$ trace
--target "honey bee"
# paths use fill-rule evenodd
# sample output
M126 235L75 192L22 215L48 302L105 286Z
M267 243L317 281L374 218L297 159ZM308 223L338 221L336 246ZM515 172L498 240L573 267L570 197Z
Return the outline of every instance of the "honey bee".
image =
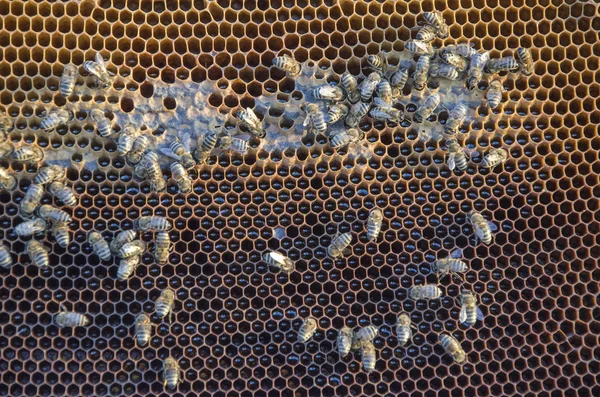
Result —
M13 190L17 187L17 180L13 174L7 169L2 167L0 167L0 189Z
M15 161L27 164L35 164L43 161L44 157L44 153L42 149L36 146L25 145L16 149L12 154L12 156Z
M0 140L5 139L6 139L6 135L14 129L14 122L13 118L12 118L6 114L0 114Z
M371 69L373 69L377 72L382 75L386 73L387 71L388 65L386 57L383 55L379 54L377 55L369 55L367 58L367 63Z
M61 166L57 165L51 165L41 168L40 170L34 179L34 183L40 185L44 185L51 182L56 181L61 181L65 179L65 168Z
M356 331L352 340L351 350L354 351L362 348L365 344L370 343L377 337L379 331L378 327L372 325L368 325L370 326L363 327Z
M490 150L488 154L484 157L480 165L481 168L488 168L491 170L497 166L507 161L508 157L508 152L503 149L494 149L496 148Z
M73 64L69 64L64 67L60 82L59 87L60 92L63 97L68 98L73 92L78 74L77 68Z
M294 77L299 75L303 66L300 63L290 56L286 54L282 55L283 56L275 57L272 62L274 66L285 71L289 77Z
M374 105L370 110L370 114L372 118L377 120L388 121L392 123L399 124L404 120L404 112L393 107L388 104L379 98L375 98Z
M417 32L416 36L416 40L417 40L424 43L431 43L438 35L438 29L435 27L431 25L425 25Z
M465 326L468 327L475 325L477 320L481 321L485 320L484 319L483 313L477 305L477 299L474 293L471 291L463 289L460 296L461 306L459 321Z
M134 331L137 342L139 346L145 346L149 342L151 335L152 329L152 325L150 317L143 313L139 313L135 320L135 327Z
M37 184L33 183L28 187L24 197L20 204L20 215L24 218L30 218L34 213L34 212L40 204L44 193L43 187Z
M346 71L341 77L340 81L340 85L345 91L348 99L352 104L356 103L360 100L361 96L360 91L358 88L358 84L356 79L353 75Z
M346 104L341 103L339 104L335 104L329 107L327 114L325 116L325 122L329 124L333 124L339 120L346 117L350 109Z
M174 249L173 248L168 231L162 231L157 233L156 239L154 247L154 253L155 259L158 264L163 264L168 262L170 252Z
M48 186L48 190L54 197L60 201L65 205L69 206L73 206L77 205L78 200L75 194L72 189L64 185L63 183L55 181Z
M467 105L463 103L458 103L453 109L450 113L444 128L444 132L449 135L454 135L458 130L462 124L466 116L468 109Z
M69 222L55 222L52 226L50 230L58 245L63 248L67 248L70 242L69 227Z
M400 346L405 346L409 341L412 337L413 333L413 328L417 329L412 323L409 315L405 314L400 314L397 319L396 331L398 340Z
M424 55L419 58L416 64L415 70L413 74L413 86L416 90L421 91L425 88L427 84L427 80L431 63L431 56Z
M325 85L315 88L312 92L312 94L315 99L322 100L338 102L345 100L346 94L344 90L340 87L336 86Z
M447 141L448 154L448 158L447 162L450 169L451 170L457 169L461 171L465 171L468 167L469 157L466 152L461 146L456 139L452 139Z
M520 68L519 62L512 57L505 57L499 58L490 59L486 64L484 71L489 74L492 74L504 72L517 72Z
M502 101L502 97L504 89L501 81L497 79L491 81L488 90L486 94L486 98L488 105L491 109L496 109Z
M312 317L307 317L303 322L298 332L298 341L301 343L305 343L313 337L317 330L318 326L317 320Z
M352 341L354 334L353 330L349 327L345 326L338 332L337 342L337 346L339 353L342 358L347 356L350 353L352 345Z
M456 46L448 46L443 49L439 54L440 58L446 63L454 67L457 71L461 73L466 71L469 67L469 60L461 56L457 53Z
M462 249L454 249L448 257L436 260L432 265L432 271L440 275L440 279L450 274L455 275L459 273L465 273L468 269L468 265L460 259L462 256Z
M362 82L360 87L361 101L364 102L368 102L371 98L377 86L381 82L381 77L378 73L374 72L369 74L366 79Z
M225 150L232 150L241 154L246 154L249 149L249 144L247 139L243 139L239 137L222 136L219 140L219 147Z
M362 354L362 361L363 369L368 373L369 373L375 370L376 362L376 353L374 345L370 342L368 342L363 345L361 350Z
M109 261L111 258L111 254L109 246L105 239L104 239L100 233L92 231L88 236L88 241L91 245L94 253L103 261Z
M477 55L477 51L474 47L474 44L470 43L461 43L454 46L455 48L455 52L463 58L473 60L471 59L476 53Z
M132 148L127 154L126 160L129 164L133 166L138 164L141 160L144 154L149 147L151 143L150 138L146 135L140 135L134 140Z
M163 367L164 388L175 389L178 383L183 383L183 375L179 365L176 360L171 357L169 357L164 360Z
M142 254L146 247L146 245L143 241L139 240L135 240L125 244L119 249L118 256L120 258L128 258L134 256L138 256ZM110 255L110 250L107 243L107 247Z
M132 150L135 139L139 135L137 129L130 125L127 125L124 129L120 135L117 142L117 155L124 156Z
M134 230L126 230L118 233L114 239L111 242L109 247L112 254L116 255L119 251L123 245L133 241L137 238L138 233Z
M349 128L356 128L364 116L366 116L370 108L370 104L363 102L357 102L351 107L347 116L345 120L345 126Z
M352 234L348 232L341 234L338 233L332 240L330 245L327 250L329 256L333 258L337 258L346 254L349 253L349 246L352 241Z
M475 231L476 237L480 239L483 243L487 245L491 244L493 238L492 233L498 230L497 226L493 223L486 220L478 211L472 210L467 214L467 218L471 224Z
M339 149L347 146L351 144L363 140L365 135L364 132L352 128L347 130L340 130L335 132L331 134L330 139L330 144L333 149Z
M317 104L305 102L299 107L307 114L302 126L306 127L310 125L310 130L318 134L325 134L327 130L327 124L325 120L325 116Z
M263 260L269 265L274 267L278 269L282 272L287 274L291 274L295 270L295 266L293 261L288 257L278 252L270 251L263 255Z
M90 322L89 318L85 315L78 313L74 312L70 312L61 304L61 310L54 318L54 322L59 328L70 327L87 326Z
M9 140L7 140L3 142L0 142L0 159L9 158L7 157L12 157L13 152L14 154L15 147L14 143Z
M145 168L146 177L150 183L151 191L157 192L161 192L166 190L166 183L160 166L157 160L157 157L151 156L145 156L142 164L142 168Z
M30 240L26 246L26 252L30 259L33 264L40 268L47 268L49 265L49 249L36 240Z
M39 217L48 221L57 222L71 222L72 220L71 216L66 212L60 209L50 206L52 205L44 204L37 208L37 214Z
M99 81L103 83L104 88L108 88L112 85L111 76L107 69L106 65L103 58L98 52L95 56L95 61L84 61L83 67L89 74L94 76Z
M380 233L382 227L383 217L383 212L379 209L375 208L370 211L367 221L367 237L368 241L375 241L378 237Z
M117 270L117 279L121 281L127 280L134 272L137 267L141 262L141 256L137 255L136 256L132 256L125 258L121 258L119 261L119 266Z
M430 77L438 78L442 78L450 80L458 80L462 77L458 70L454 66L444 63L435 62L430 65L429 72Z
M433 55L434 51L433 46L429 43L424 42L419 40L415 40L411 39L405 43L405 50L413 53L417 55Z
M142 216L135 222L135 226L138 230L145 231L166 231L171 230L172 226L171 222L162 216Z
M413 120L418 123L422 123L425 120L432 115L435 110L439 105L441 101L440 95L436 93L429 96L417 110L413 116Z
M211 153L216 147L219 142L224 140L220 139L217 133L207 131L199 136L197 145L195 149L192 154L194 159L196 160L197 164L204 164L208 159Z
M192 190L192 181L188 173L182 165L178 162L173 162L170 166L170 171L171 169L172 176L179 188L180 192L186 193Z
M13 266L14 262L12 256L8 247L4 244L0 244L0 267L7 269L9 269Z
M411 287L408 291L408 295L411 299L415 300L422 299L427 300L438 299L442 296L442 292L440 288L434 284L427 284L423 285L418 285Z
M456 363L461 364L465 362L467 358L465 353L460 344L455 338L448 334L440 334L440 342L446 353L450 354L453 358Z
M377 92L379 99L390 105L393 103L394 99L392 88L390 84L387 80L382 79L378 85L377 86Z
M14 231L18 236L22 237L26 236L30 236L44 233L48 228L48 223L44 219L38 218L26 221L14 227Z
M402 90L405 86L408 80L409 74L409 70L405 68L400 68L390 76L390 83L392 87L398 89L398 90Z
M468 78L466 83L468 90L473 90L482 79L483 77L483 70L485 66L490 59L489 52L484 52L482 53L475 53L470 59L470 63L468 71Z
M194 168L197 165L188 147L178 139L175 139L170 143L169 148L178 158L179 161L183 167L187 170Z
M525 76L529 76L533 74L534 70L534 66L532 56L530 50L522 47L519 47L517 50L518 61L521 67L521 73Z
M47 132L50 132L57 128L58 126L66 124L74 118L74 114L70 111L65 109L52 109L47 115L40 124L40 128Z
M437 33L439 38L444 39L449 36L449 28L445 21L441 12L439 11L432 11L430 12L424 12L423 16L425 20L425 23L435 27L438 29Z
M235 115L242 124L246 126L251 133L255 135L259 138L264 138L266 135L266 130L263 124L251 108L246 108L246 110L241 110L235 114Z
M173 311L175 300L175 294L173 290L169 288L166 288L157 299L155 303L156 313L158 317L162 319L169 315L172 317L174 315Z

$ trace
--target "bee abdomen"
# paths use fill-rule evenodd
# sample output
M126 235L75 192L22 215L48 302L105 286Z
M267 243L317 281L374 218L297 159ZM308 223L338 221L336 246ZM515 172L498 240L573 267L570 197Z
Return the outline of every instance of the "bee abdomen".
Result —
M367 228L367 239L370 241L375 241L379 235L381 230L382 226L381 222L374 222L372 221L368 223Z
M398 326L397 329L397 335L398 341L400 346L405 346L408 342L410 338L411 332L409 327L407 326Z
M117 272L117 279L121 281L125 281L132 275L139 264L141 260L139 256L134 256L126 258L122 258L119 263L119 266Z
M84 315L79 313L71 312L61 312L56 315L55 320L56 325L61 328L66 327L72 327L85 326L89 324L89 319Z
M165 302L161 300L156 303L156 312L158 316L158 317L163 318L166 316L171 312L172 308L172 303Z
M421 299L429 300L430 299L437 299L441 297L442 293L440 288L432 284L427 284L429 285L414 286L410 288L409 293L410 298L414 300Z
M6 269L10 269L14 263L12 257L12 256L9 250L4 244L0 244L0 267L2 267Z
M376 353L375 348L373 344L369 342L365 344L362 348L362 361L363 367L366 372L371 372L375 369L376 363Z
M176 388L176 387L179 382L179 370L175 368L169 368L164 370L164 378L166 383L168 387L172 389Z

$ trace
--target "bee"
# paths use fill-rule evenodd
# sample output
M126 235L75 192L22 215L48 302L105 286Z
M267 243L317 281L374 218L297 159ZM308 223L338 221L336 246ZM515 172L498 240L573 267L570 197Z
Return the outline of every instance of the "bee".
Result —
M136 256L132 256L125 258L121 258L119 261L119 266L117 270L117 279L121 281L127 280L134 272L137 267L141 262L141 256L137 255Z
M377 86L377 93L379 98L385 102L390 105L393 103L394 97L391 85L390 84L387 80L381 80Z
M264 138L266 135L266 131L263 124L251 108L246 108L246 110L241 110L235 115L241 123L247 127L251 133L255 135L259 138Z
M40 128L47 132L50 132L57 128L58 126L66 124L74 118L74 114L70 111L65 109L54 109L49 112L46 117L42 120L40 124Z
M356 79L353 75L346 71L341 77L340 82L340 86L345 90L348 100L353 104L359 101L361 96L360 91L358 88L358 84Z
M455 52L462 57L466 59L470 59L472 62L472 58L476 53L477 55L477 51L472 43L461 43L454 46L455 48Z
M458 130L462 124L467 114L468 108L464 103L458 103L453 109L450 113L448 118L444 127L444 132L449 135L454 135Z
M144 346L149 342L151 335L152 329L152 325L150 317L143 313L139 313L135 320L135 336L137 341L140 346Z
M171 230L172 226L171 222L162 216L142 216L135 222L135 226L138 230L145 231L166 231Z
M333 124L339 120L346 117L350 109L348 105L341 103L335 104L329 107L327 114L325 116L325 122L329 124Z
M493 223L486 220L478 211L472 210L467 214L467 218L471 224L475 231L476 237L478 237L483 243L487 245L491 244L493 237L491 233L498 230L497 226Z
M199 137L198 144L198 149L204 152L210 152L215 149L220 139L225 137L220 138L216 132L207 131Z
M363 369L368 373L369 373L375 370L376 362L376 353L374 345L370 342L363 344L361 351L362 353L362 361Z
M183 383L183 377L182 372L176 360L171 357L169 357L164 360L163 365L163 372L164 386L165 388L174 389L176 388L178 383Z
M417 32L416 36L416 40L417 40L424 43L431 43L438 35L438 29L435 27L431 25L425 25Z
M360 88L361 102L368 102L371 98L377 86L381 82L381 77L378 73L374 72L369 74L365 80L361 84Z
M413 53L417 55L433 55L434 51L433 46L429 43L424 42L419 40L415 40L411 39L405 43L405 50Z
M41 168L40 170L34 179L33 183L40 185L44 185L51 182L56 181L60 181L65 179L65 168L61 166L57 165L51 165Z
M288 77L294 77L299 75L303 66L300 63L290 56L286 54L282 55L283 56L275 57L272 62L274 66L287 72Z
M47 268L49 265L49 249L36 240L30 240L26 246L26 252L30 259L32 263L40 268Z
M7 169L6 168L0 167L0 188L3 189L10 190L14 190L17 186L17 180L13 174Z
M490 170L503 163L507 161L508 157L508 152L503 149L494 149L496 148L490 150L488 154L484 157L480 165L481 168L489 168Z
M491 59L486 63L485 69L484 67L485 72L489 74L493 74L503 72L517 72L520 68L519 62L512 57L505 57L501 58L497 58Z
M111 86L112 82L111 76L107 69L103 57L98 52L95 56L95 61L84 61L83 67L89 74L94 76L99 81L103 83L104 88L107 88Z
M157 299L155 303L156 313L160 319L164 319L167 315L174 316L173 310L175 301L175 294L173 290L169 288L166 288Z
M74 312L70 312L61 304L61 311L54 317L54 322L59 328L70 327L87 326L90 322L89 318L85 315L78 313Z
M166 183L160 166L157 159L158 157L151 154L144 157L144 161L141 165L143 170L145 167L146 177L150 183L151 191L157 192L161 192L166 190Z
M66 212L60 209L50 206L52 205L44 204L37 208L36 212L39 217L48 221L57 222L71 222L72 220L71 216Z
M134 256L138 256L142 254L145 249L145 243L140 240L135 240L125 244L119 249L118 256L120 258L128 258ZM110 255L110 250L107 243L107 247Z
M131 149L127 154L126 158L128 163L133 166L138 164L141 160L144 154L149 147L151 143L150 138L146 135L140 135L134 140L133 145Z
M12 153L12 156L15 161L20 162L27 164L35 164L43 161L44 157L44 153L42 149L36 146L24 145L17 149Z
M137 238L138 233L134 230L125 230L127 231L122 231L117 234L115 238L111 241L110 246L110 250L112 254L116 255L119 251L123 245L133 241Z
M521 73L525 76L529 76L533 74L534 68L532 56L530 50L522 47L519 47L517 50L518 61L521 67Z
M442 60L449 65L453 66L457 71L461 73L466 71L469 67L469 60L459 55L456 50L456 46L449 46L440 51L439 55Z
M408 293L409 297L414 300L423 299L428 300L441 298L442 294L441 289L434 284L426 284L424 285L419 285L409 288Z
M169 148L175 155L179 156L179 161L183 167L187 170L195 167L196 163L192 155L189 150L179 139L175 139L170 143Z
M448 257L436 260L432 265L432 271L440 275L440 279L450 274L457 275L455 274L467 272L468 268L468 265L460 259L462 256L462 249L454 249Z
M347 116L345 122L346 127L351 128L356 128L364 116L366 116L368 112L371 105L367 103L363 102L357 102L351 107Z
M460 296L461 306L459 321L465 326L468 327L475 325L477 320L481 321L485 320L484 319L483 313L477 305L477 299L474 293L471 291L463 289Z
M461 364L465 362L467 358L465 353L460 344L455 338L448 334L440 334L440 342L446 353L450 354L453 358L456 363Z
M461 74L459 72L454 66L444 63L439 63L435 62L430 65L429 72L430 77L438 78L442 78L450 80L458 80L461 78Z
M404 112L393 107L388 104L379 98L375 98L374 105L370 110L370 114L373 119L392 122L392 123L399 124L404 120Z
M382 75L386 73L387 71L388 65L386 57L381 55L369 55L367 58L367 63L371 69L373 69L377 72Z
M337 346L339 353L342 358L347 356L351 350L354 333L350 327L344 326L338 333L337 342Z
M425 120L432 115L435 110L439 105L441 101L440 95L436 93L429 96L417 110L413 116L413 120L418 123L422 123Z
M345 255L348 251L348 247L352 241L352 234L348 232L347 233L339 234L339 233L335 236L331 242L330 246L328 247L327 251L330 257L335 258Z
M427 79L431 62L431 56L424 55L419 58L416 64L415 70L413 74L413 86L416 90L421 91L426 87L427 83Z
M391 87L401 90L404 88L408 80L409 74L409 70L405 68L401 68L391 75L390 80Z
M173 249L168 231L162 231L157 233L156 240L154 247L154 253L155 259L158 264L162 264L167 263L169 258L169 254Z
M219 147L225 150L232 150L241 154L246 154L249 149L249 144L247 139L243 139L239 137L222 136L219 140Z
M3 142L0 142L0 159L3 159L8 157L12 157L13 152L14 154L15 147L14 143L8 140L7 140Z
M368 325L370 326L363 327L356 331L352 340L351 350L353 351L362 348L365 344L370 343L377 337L378 333L378 327L372 325Z
M318 327L317 320L312 317L307 317L303 322L298 332L298 341L303 344L313 337L316 332Z
M502 97L504 89L501 81L497 79L491 81L487 92L486 93L486 98L488 105L491 109L496 109L502 101Z
M43 233L48 229L48 223L44 219L38 218L26 221L14 227L14 231L18 236L22 237L26 236L30 236Z
M13 118L12 118L6 114L0 114L0 134L2 135L2 139L6 139L5 135L10 132L14 129L14 122Z
M60 82L59 87L60 92L63 97L68 98L73 92L78 74L77 68L73 64L69 64L64 67Z
M288 257L278 252L270 251L263 255L263 259L267 264L276 268L280 271L287 274L291 274L295 269L295 265L293 261Z
M306 127L310 125L310 130L314 130L318 134L325 134L327 130L327 124L325 120L325 116L317 104L305 102L299 107L307 114L302 126Z
M313 90L312 94L315 99L322 100L338 102L345 100L346 96L345 91L341 87L335 86L324 85L316 88Z
M108 244L101 234L93 231L89 233L88 237L88 241L91 245L94 253L103 261L109 261L111 258L111 252Z
M438 29L437 33L439 38L444 39L449 36L449 28L445 21L441 12L439 11L432 11L430 12L426 12L423 14L426 24L430 25Z
M397 318L396 330L398 341L400 346L405 346L409 341L412 337L413 333L413 328L416 328L412 323L409 315L405 314L400 314Z
M70 242L69 227L69 222L55 222L50 230L58 245L63 248L67 248Z
M117 142L117 155L124 156L132 150L134 142L136 138L139 134L136 128L128 124L120 135Z
M380 233L382 226L383 216L383 212L379 209L375 208L370 211L367 221L367 237L368 241L375 241L378 237Z
M483 70L485 66L490 59L489 52L484 52L482 53L475 53L470 59L470 63L468 71L468 78L466 83L469 90L473 90L475 88L479 81L481 81L483 76Z
M461 146L456 139L452 139L447 141L448 154L448 165L451 170L457 169L461 171L465 171L468 167L469 157L466 152Z
M0 267L7 269L9 269L13 266L14 262L12 256L8 247L4 244L0 244Z
M51 183L48 187L48 191L55 197L65 205L69 206L73 206L77 205L78 200L75 194L72 189L64 185L63 183L55 181Z
M188 173L182 165L178 162L173 162L170 166L171 173L173 178L177 184L181 193L186 193L192 190L192 181Z
M330 137L330 144L333 149L339 149L347 146L353 143L364 139L365 133L356 129L352 128L347 130L340 130L334 133Z

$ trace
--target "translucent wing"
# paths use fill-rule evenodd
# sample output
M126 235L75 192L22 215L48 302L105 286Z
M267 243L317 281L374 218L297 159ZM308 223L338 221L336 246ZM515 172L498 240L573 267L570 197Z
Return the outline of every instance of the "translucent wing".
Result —
M480 308L477 307L476 310L476 314L477 320L482 321L483 323L484 317L483 313Z
M495 223L491 222L492 221L487 221L488 224L490 228L490 230L494 232L498 230L498 228Z
M247 117L255 124L257 125L261 122L260 121L252 109L248 107L249 108L246 108Z
M412 329L410 328L412 327L406 327L409 339L409 340L412 339L413 333Z
M243 143L247 142L247 139L242 139L237 137L233 137L235 138L232 138L232 143L233 144L229 145L229 148L241 154L243 154L247 153L247 146ZM244 147L245 146L246 150L241 150L240 148ZM238 143L235 142L237 141Z
M475 233L477 237L481 240L483 240L484 234L484 233L483 229L479 227L475 227Z
M448 160L448 165L450 169L450 170L454 170L456 167L456 165L454 155L449 155Z
M275 262L279 264L284 262L286 258L284 255L278 252L273 251L273 252L270 253L270 255L273 259Z
M95 61L100 67L103 71L108 73L108 71L106 67L106 65L102 56L100 53L96 53L95 57Z
M176 160L180 160L180 157L174 153L171 149L167 148L160 148L159 150L161 153L162 154L168 157Z
M181 141L187 151L189 152L191 147L191 136L189 132L187 132L183 134Z
M320 94L326 97L333 97L337 95L337 92L335 88L331 86L323 86L319 88Z
M417 47L422 51L425 53L428 53L430 50L427 44L424 43L418 40L415 40L413 41L416 46Z
M388 108L391 106L389 104L379 97L375 97L373 101L373 104L376 106Z
M305 127L309 125L312 119L310 116L311 115L307 115L303 122L303 126Z
M454 259L461 258L462 258L463 250L459 248L458 248L454 250L450 253L450 258L456 258Z
M465 324L465 323L467 319L467 311L465 306L463 306L460 311L459 320L460 323Z

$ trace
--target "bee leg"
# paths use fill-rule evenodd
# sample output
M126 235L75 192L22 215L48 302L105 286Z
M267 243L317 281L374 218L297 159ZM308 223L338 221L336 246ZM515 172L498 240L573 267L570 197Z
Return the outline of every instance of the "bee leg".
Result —
M63 312L66 312L67 310L65 306L63 305L65 304L61 304L60 307Z
M464 282L465 282L464 278L465 277L457 273L453 272L452 275L454 277L458 279L459 281Z

